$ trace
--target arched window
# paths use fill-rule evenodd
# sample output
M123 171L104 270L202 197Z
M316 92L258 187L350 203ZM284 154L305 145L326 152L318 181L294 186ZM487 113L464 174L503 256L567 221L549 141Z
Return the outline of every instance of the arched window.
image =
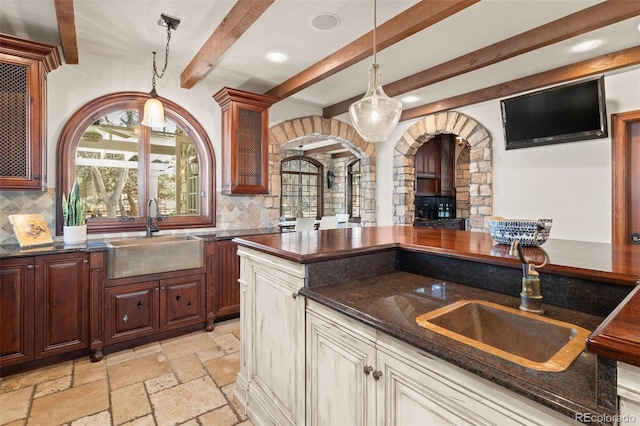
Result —
M297 217L310 217L321 218L323 214L323 183L324 169L322 164L313 158L299 155L287 158L281 161L281 215L288 219L293 219Z
M161 215L167 218L158 224L161 229L173 229L215 226L215 159L211 144L203 128L185 109L161 97L165 110L165 127L151 128L139 124L148 94L127 92L112 94L90 101L73 114L63 128L58 145L57 182L58 202L63 192L67 193L76 179L79 183L81 196L86 198L88 204L87 223L89 232L116 232L145 230L147 209L150 199L157 198ZM57 208L56 232L61 235L62 225L61 209Z
M360 222L361 212L361 169L360 167L361 163L359 159L353 159L347 163L346 201L347 211L351 221Z

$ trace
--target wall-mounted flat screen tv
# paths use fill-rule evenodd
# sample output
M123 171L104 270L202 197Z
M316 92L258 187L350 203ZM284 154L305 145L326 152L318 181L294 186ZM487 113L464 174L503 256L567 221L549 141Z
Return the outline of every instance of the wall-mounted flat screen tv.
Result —
M501 107L506 149L511 149L608 137L604 81L604 75L598 78L579 81L507 99L501 100Z

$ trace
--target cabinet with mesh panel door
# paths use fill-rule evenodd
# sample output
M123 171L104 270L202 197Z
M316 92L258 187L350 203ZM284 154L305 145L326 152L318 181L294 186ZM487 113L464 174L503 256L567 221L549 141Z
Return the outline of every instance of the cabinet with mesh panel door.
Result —
M47 74L60 66L61 62L57 47L25 40L6 35L0 35L0 141L0 190L46 190L46 162Z
M213 96L222 109L222 178L221 193L228 195L265 194L269 193L268 180L268 154L269 134L268 109L277 99L271 96L256 94L225 87Z

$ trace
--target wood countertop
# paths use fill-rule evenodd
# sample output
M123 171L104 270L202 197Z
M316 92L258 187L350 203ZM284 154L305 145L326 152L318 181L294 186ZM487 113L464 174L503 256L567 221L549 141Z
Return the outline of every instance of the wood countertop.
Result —
M474 232L404 226L387 226L299 232L242 237L233 239L240 245L292 261L304 264L393 249L401 249L478 262L520 268L520 261L510 256L508 246L495 243L489 234ZM546 273L580 278L633 287L640 283L640 246L549 239L542 247L549 254L550 264L539 270ZM587 341L587 348L590 352L640 367L640 286L637 286L594 332ZM541 263L543 256L538 248L525 248L525 255L535 263Z

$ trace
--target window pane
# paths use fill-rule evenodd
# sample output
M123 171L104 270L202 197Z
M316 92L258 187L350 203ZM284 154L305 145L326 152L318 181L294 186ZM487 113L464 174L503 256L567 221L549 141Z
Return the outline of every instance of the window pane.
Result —
M151 131L150 170L149 182L150 198L157 198L162 215L187 215L192 214L199 215L200 208L199 197L199 159L192 141L184 130L171 120L167 119L165 128L161 131Z
M128 216L138 216L140 210L138 204L138 159L139 155L137 111L125 111L121 110L104 116L97 120L85 130L76 151L76 176L80 184L81 196L86 197L88 205L88 216L96 218L112 218Z

